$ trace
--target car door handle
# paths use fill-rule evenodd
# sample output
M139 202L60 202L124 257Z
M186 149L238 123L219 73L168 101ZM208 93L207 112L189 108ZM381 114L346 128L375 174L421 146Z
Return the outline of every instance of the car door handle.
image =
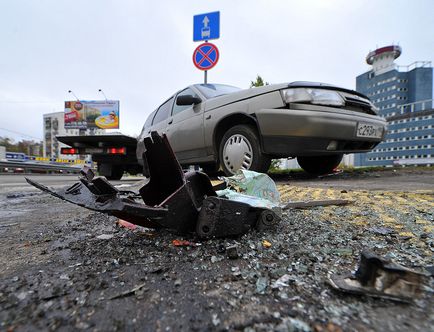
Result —
M171 119L168 123L169 125L173 123L173 119Z
M206 120L211 119L211 115L207 115L205 118Z

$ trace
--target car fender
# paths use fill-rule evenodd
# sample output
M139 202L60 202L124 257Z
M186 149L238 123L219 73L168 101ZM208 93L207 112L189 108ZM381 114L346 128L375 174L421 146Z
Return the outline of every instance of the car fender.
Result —
M262 146L262 141L257 120L254 114L250 114L246 112L240 112L236 113L229 114L219 119L219 120L215 125L213 129L212 135L211 148L213 154L217 159L219 148L219 144L223 136L227 130L236 125L244 124L252 126L258 131L261 148Z

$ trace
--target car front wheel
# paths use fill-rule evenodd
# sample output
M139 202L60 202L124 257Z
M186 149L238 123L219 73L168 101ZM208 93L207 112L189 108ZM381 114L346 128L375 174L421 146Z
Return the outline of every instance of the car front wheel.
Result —
M235 174L240 169L245 169L260 172L267 172L270 165L271 159L261 152L259 140L256 131L253 127L246 125L238 125L229 129L224 135L220 144L219 151L219 156L221 165L225 174L229 176Z
M302 169L308 173L315 175L323 175L331 173L340 163L343 157L342 153L337 155L313 156L297 157L298 163Z

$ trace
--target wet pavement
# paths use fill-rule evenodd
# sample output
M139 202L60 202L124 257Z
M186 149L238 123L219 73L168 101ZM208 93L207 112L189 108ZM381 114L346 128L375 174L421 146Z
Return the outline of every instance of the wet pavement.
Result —
M434 187L414 189L404 185L390 187L390 181L402 177L393 173L378 173L366 175L354 175L354 185L347 185L347 175L335 178L278 180L278 187L283 200L348 199L353 202L345 206L331 206L287 211L278 231L261 233L253 231L239 238L199 241L193 237L182 237L162 231L133 229L117 226L115 218L92 212L43 194L33 195L36 191L15 191L10 187L0 190L0 265L0 330L84 330L107 331L117 330L170 331L376 331L430 331L434 323L432 277L422 297L409 304L342 293L331 288L326 281L332 273L343 273L356 269L361 251L365 249L419 271L424 271L434 264ZM424 183L432 182L433 174L429 172L403 175L407 182L414 176ZM364 176L375 181L375 189L359 185ZM189 240L185 244L173 240Z

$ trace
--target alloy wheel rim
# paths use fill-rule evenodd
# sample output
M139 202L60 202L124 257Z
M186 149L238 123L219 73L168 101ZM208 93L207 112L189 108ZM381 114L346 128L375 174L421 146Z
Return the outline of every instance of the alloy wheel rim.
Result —
M250 143L246 137L240 134L234 134L226 141L223 150L223 162L225 165L227 170L233 174L234 174L240 169L250 169L253 161L253 152L252 147Z

